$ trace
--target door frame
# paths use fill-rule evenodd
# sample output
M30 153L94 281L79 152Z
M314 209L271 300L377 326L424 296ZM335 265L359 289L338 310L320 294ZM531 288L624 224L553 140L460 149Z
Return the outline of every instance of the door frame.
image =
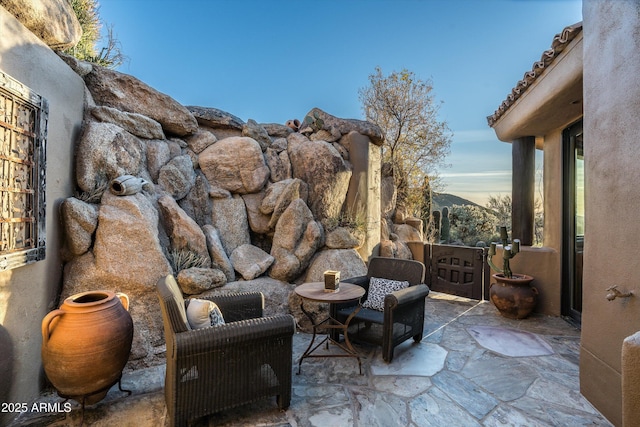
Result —
M563 132L563 168L562 191L563 195L562 216L562 279L561 302L561 314L569 320L579 325L581 321L581 310L575 309L576 292L582 299L582 286L580 280L580 289L576 289L576 273L575 268L577 259L575 250L577 237L575 220L576 206L576 185L575 174L576 170L575 159L575 140L577 136L583 135L583 119L567 127Z

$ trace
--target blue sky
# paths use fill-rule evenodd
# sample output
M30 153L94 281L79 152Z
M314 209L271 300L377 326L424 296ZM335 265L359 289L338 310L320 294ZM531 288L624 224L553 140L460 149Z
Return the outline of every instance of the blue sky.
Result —
M253 119L261 123L282 123L291 118L301 119L314 106L338 117L364 119L357 91L368 84L368 77L378 65L387 74L407 68L423 80L432 79L436 99L441 102L440 119L446 121L454 135L447 167L440 170L446 192L465 197L484 205L488 195L511 194L511 145L498 141L486 121L522 77L551 45L553 37L565 27L581 20L581 1L575 0L236 0L100 0L101 20L112 29L128 59L118 70L132 75L183 104L219 108L246 120Z

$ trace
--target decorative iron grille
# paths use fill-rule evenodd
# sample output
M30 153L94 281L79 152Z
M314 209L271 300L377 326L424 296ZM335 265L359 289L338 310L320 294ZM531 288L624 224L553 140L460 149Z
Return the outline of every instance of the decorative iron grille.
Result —
M46 143L48 116L48 101L4 72L0 71L0 271L11 269L45 259L46 243L45 213L46 165Z

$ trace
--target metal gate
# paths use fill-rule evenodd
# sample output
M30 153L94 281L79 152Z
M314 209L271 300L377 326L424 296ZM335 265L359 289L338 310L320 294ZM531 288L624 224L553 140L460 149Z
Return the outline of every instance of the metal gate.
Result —
M488 299L489 291L490 269L486 261L487 248L481 248L432 244L430 250L431 254L428 266L430 278L430 288L434 291L480 300Z

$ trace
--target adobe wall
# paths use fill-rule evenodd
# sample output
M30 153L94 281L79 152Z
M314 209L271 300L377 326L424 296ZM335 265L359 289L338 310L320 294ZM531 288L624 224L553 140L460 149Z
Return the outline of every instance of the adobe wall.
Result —
M584 267L580 376L581 392L615 425L622 425L621 402L621 356L623 340L640 329L640 273L637 268L640 249L640 222L637 217L640 204L640 148L638 144L640 103L640 40L637 36L640 32L640 3L628 1L585 0L583 4L584 32L584 133L586 192ZM616 284L621 291L632 291L636 294L632 298L607 300L607 288ZM636 408L635 419L626 425L638 425L640 421Z
M47 196L46 219L47 239L46 260L0 273L0 402L29 402L38 395L44 379L40 369L41 321L48 311L56 307L61 284L62 262L60 255L61 239L59 232L59 221L58 208L61 200L73 193L73 147L79 133L83 114L84 83L55 53L4 9L0 6L0 69L21 82L48 100L49 106L47 164L56 166L47 168L46 185ZM4 416L12 414L0 414L0 425Z

